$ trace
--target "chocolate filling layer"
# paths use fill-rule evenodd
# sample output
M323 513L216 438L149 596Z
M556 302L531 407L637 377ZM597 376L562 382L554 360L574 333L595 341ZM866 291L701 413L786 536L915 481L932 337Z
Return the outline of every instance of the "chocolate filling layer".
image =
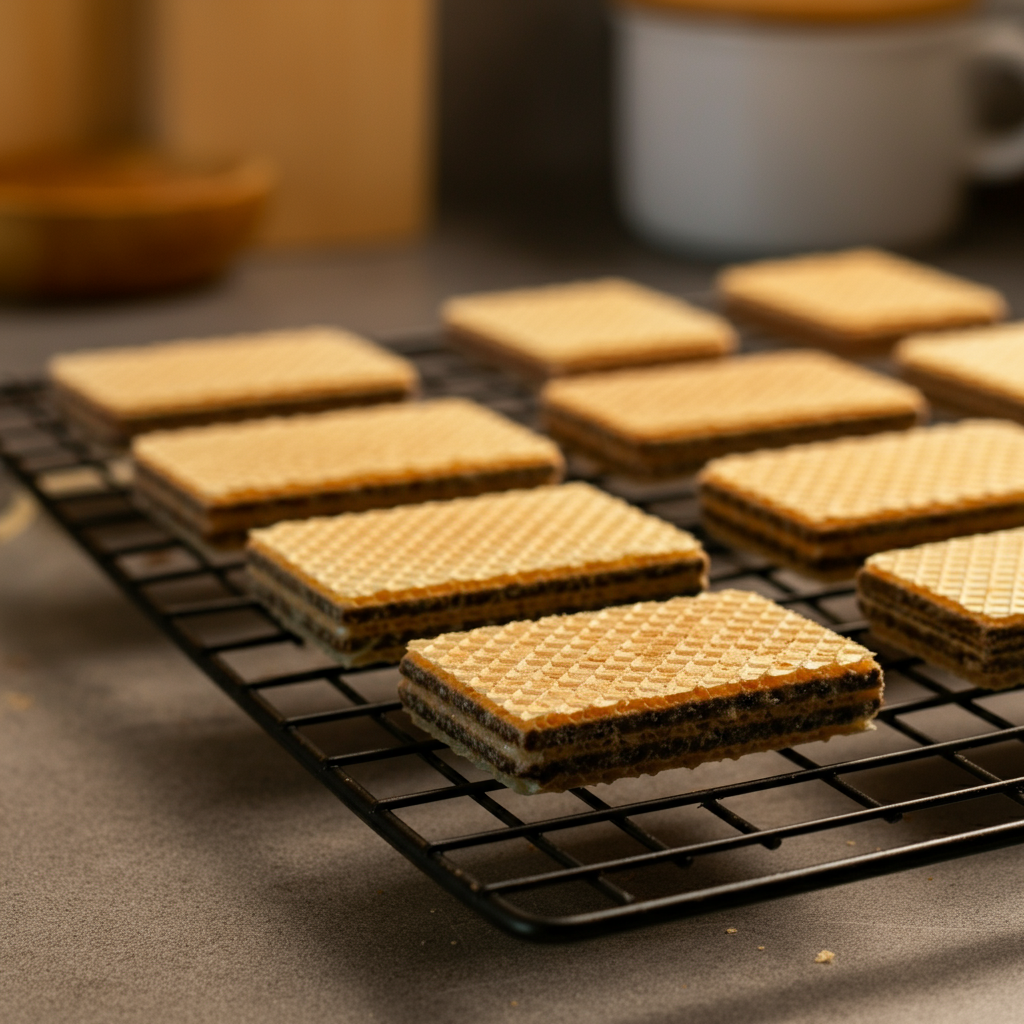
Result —
M272 560L251 549L246 556L251 565L324 615L339 623L351 627L383 620L391 620L450 610L471 610L494 604L505 604L544 595L554 597L564 596L574 608L576 598L594 590L636 583L639 600L656 590L670 596L700 593L705 582L706 563L703 557L696 556L682 560L634 568L573 574L545 580L468 588L464 590L454 589L449 593L402 600L383 599L378 603L370 605L343 606L335 603Z
M348 662L355 653L362 657L374 651L374 660L399 661L409 640L541 615L567 613L634 601L698 593L703 589L705 570L703 558L681 563L510 586L465 593L458 592L367 607L343 608L316 592L275 564L250 550L248 582L251 591L290 627L317 641Z
M1012 676L1015 682L1024 682L1024 635L1014 647L999 653L985 651L957 642L938 629L900 617L884 607L870 602L862 602L862 609L872 628L879 636L892 640L902 647L930 662L936 662L970 678L989 676L999 678Z
M948 668L985 687L1001 688L1024 683L1024 625L992 626L907 590L869 570L863 570L858 577L858 589L861 607L872 629L880 636L932 663Z
M498 341L466 329L448 327L446 337L453 348L475 356L491 364L508 370L537 388L551 377L614 369L630 366L656 365L718 356L729 350L718 341L708 341L684 351L659 349L637 350L573 359L566 363L533 356L519 349L511 348Z
M160 429L168 429L221 422L231 422L278 415L309 413L391 402L402 401L414 393L413 389L390 384L373 385L360 392L279 399L275 401L239 402L228 407L184 409L141 416L120 417L76 392L55 383L53 390L59 408L71 419L81 424L87 431L104 439L124 444L135 435Z
M701 485L701 505L706 516L719 519L736 531L750 535L772 548L778 548L794 557L825 568L830 561L856 562L878 551L978 532L985 532L1024 524L1024 503L1017 496L982 507L933 513L909 511L897 517L844 526L815 528L705 481Z
M905 365L900 370L904 379L918 387L939 402L951 406L960 411L990 417L1004 418L1024 423L1024 398L1016 400L1011 396L991 390L976 382L954 378L920 367Z
M135 489L162 506L200 535L212 538L274 523L283 520L356 511L513 489L526 488L559 482L561 470L548 464L473 473L453 474L356 487L334 491L322 491L256 502L242 502L222 506L206 505L144 464L136 465Z
M589 721L574 722L555 728L522 730L493 714L470 696L455 688L407 655L402 661L400 671L411 681L460 711L500 738L527 751L537 751L566 744L589 745L654 728L670 730L684 723L706 722L741 713L767 718L770 712L786 705L795 706L808 701L819 702L866 691L880 691L882 679L880 669L876 666L867 673L848 671L836 676L768 689L746 690L724 697L689 701L654 710L647 710Z
M642 440L617 432L603 424L579 416L562 408L548 406L544 412L546 429L556 440L579 447L587 453L622 469L638 469L653 475L673 475L697 469L711 459L727 454L858 434L868 434L911 427L918 420L914 411L895 414L839 418L824 422L816 421L735 432L708 433L670 440Z
M566 751L560 756L524 764L477 732L466 728L456 720L440 715L409 686L404 683L400 688L401 699L413 714L480 757L500 774L544 788L560 777L584 778L638 765L666 767L679 763L714 759L714 753L753 744L762 749L771 749L782 738L791 743L799 735L811 736L823 730L848 731L869 720L880 707L880 697L876 694L846 703L810 706L787 703L781 713L742 722L731 721L728 717L709 721L698 735L671 736L669 723L657 723L666 733L664 737L622 745L610 750Z
M851 577L863 561L863 557L811 558L791 545L787 545L748 530L727 519L720 518L704 508L701 517L702 524L709 533L730 546L754 550L773 560L802 572L825 579Z
M817 346L823 345L833 351L847 354L854 352L859 355L888 353L894 341L914 331L926 329L926 325L908 321L896 329L873 329L845 332L827 325L794 315L750 299L726 296L726 312L728 316L766 328L770 333L780 335L785 338ZM984 322L977 317L952 317L942 325L944 329L972 325Z
M884 608L892 615L915 622L926 628L941 631L944 636L951 637L981 653L997 654L1024 644L1024 626L1017 624L1000 626L987 624L967 614L959 614L952 608L907 589L865 568L857 578L857 590L862 604L869 603L874 607Z

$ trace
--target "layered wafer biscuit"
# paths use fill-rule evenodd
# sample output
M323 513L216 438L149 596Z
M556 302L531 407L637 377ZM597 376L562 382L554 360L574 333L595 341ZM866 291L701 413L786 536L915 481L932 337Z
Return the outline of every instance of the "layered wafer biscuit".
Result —
M535 381L562 375L620 367L719 356L736 348L736 334L726 320L682 300L626 280L609 278L535 288L453 297L441 308L444 327L455 344Z
M866 729L880 706L883 674L867 649L754 593L725 591L512 623L411 642L401 665L400 697L415 724L521 793L557 791L803 743Z
M134 439L135 500L183 534L220 548L242 545L247 530L288 519L369 509L558 482L564 469L559 449L549 440L484 407L464 399L450 398L428 402L399 404L156 432Z
M948 668L979 686L991 689L1003 689L1024 683L1024 529L1017 528L883 552L869 558L856 577L859 603L875 635L942 667Z
M902 432L840 439L724 457L710 462L699 476L702 514L707 527L725 540L756 549L816 576L850 575L868 555L891 548L1024 524L1024 427L1002 420L965 420L958 423L914 428Z
M699 593L706 584L708 558L693 536L587 484L573 483L280 524L251 532L246 553L250 588L289 628L318 643L348 667L400 660L408 640L484 625L653 598Z
M326 326L214 338L183 340L147 346L74 352L53 357L49 365L49 377L60 406L67 415L97 438L117 444L137 434L157 429L260 416L399 400L409 397L418 388L418 375L412 363L352 333Z
M1002 295L993 289L879 250L859 249L756 262L727 268L718 278L718 289L727 309L786 335L848 351L887 344L909 333L991 323L1005 318L1008 309Z
M687 364L594 374L550 382L541 394L546 430L561 443L580 450L610 468L640 476L663 476L693 471L712 458L729 453L852 434L864 434L909 427L925 418L928 407L918 390L825 353L791 350Z
M952 406L959 410L1024 422L1024 321L964 331L917 335L905 339L897 345L894 355L903 377L921 388L937 402Z

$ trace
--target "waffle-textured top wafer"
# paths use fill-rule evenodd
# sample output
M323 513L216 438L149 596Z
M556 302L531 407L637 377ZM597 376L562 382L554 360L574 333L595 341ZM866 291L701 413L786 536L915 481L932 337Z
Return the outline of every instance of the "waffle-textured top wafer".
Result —
M702 363L618 371L554 381L547 385L542 396L545 406L601 424L614 432L643 440L656 441L745 432L809 423L908 414L923 417L928 406L916 389L824 353L804 350L758 354Z
M962 384L997 393L1017 402L1024 402L1024 321L987 327L966 331L916 335L901 340L894 353L897 362L903 370L916 370Z
M894 578L897 583L927 594L931 598L986 619L999 620L1000 625L1024 623L1024 528L1015 528L878 553L866 560L864 570Z
M518 728L547 729L574 722L736 694L743 690L794 684L875 666L869 650L752 592L729 590L701 595L518 622L410 642L409 656L469 695L486 710Z
M703 558L701 547L693 536L585 483L566 484L280 524L251 533L249 548L281 565L338 604L357 606L515 582L523 584L564 576L567 571L594 572L664 563L672 558Z
M560 477L564 464L558 448L550 440L482 406L465 399L449 398L426 402L367 407L311 415L275 417L232 424L153 432L136 439L131 449L137 463L165 478L206 505L227 505L318 492L414 481L418 479L550 466L552 479Z
M54 356L48 369L53 382L119 418L137 418L214 408L219 409L294 400L311 400L391 389L408 393L416 389L419 377L411 363L347 331L325 326L214 338L182 340L149 346L83 351Z
M1024 427L1002 420L965 420L952 424L943 424L863 437L843 438L745 454L729 455L709 462L699 477L702 483L732 492L793 519L821 527L839 524L852 525L902 517L908 514L933 514L966 512L995 503L1024 502Z
M842 252L763 261L727 268L718 278L718 289L728 302L778 316L850 340L878 340L917 331L988 323L1002 319L1008 314L1005 300L996 290L882 251L864 248Z
M623 279L610 278L542 287L463 296L450 299L443 306L442 314L446 327L475 336L549 366L552 373L662 359L720 355L736 347L736 334L726 320L674 297Z

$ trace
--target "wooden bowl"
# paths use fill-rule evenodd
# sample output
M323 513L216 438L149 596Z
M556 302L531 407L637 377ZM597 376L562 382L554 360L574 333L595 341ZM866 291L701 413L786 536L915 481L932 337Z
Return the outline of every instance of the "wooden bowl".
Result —
M29 153L0 159L0 293L23 298L60 299L103 297L161 291L194 284L219 275L251 236L274 182L268 166L260 159L196 163L150 152Z

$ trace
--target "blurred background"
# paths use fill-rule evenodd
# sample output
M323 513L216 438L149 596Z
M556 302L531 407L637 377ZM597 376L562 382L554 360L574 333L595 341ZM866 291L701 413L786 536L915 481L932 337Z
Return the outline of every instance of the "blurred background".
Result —
M289 0L15 0L0 0L0 153L55 148L146 145L168 151L266 156L278 172L277 190L260 233L267 243L300 244L368 241L412 236L431 222L437 208L462 214L543 206L580 213L611 211L610 38L603 0Z
M418 239L439 223L492 223L512 230L570 224L583 231L623 232L616 195L615 58L611 6L603 0L159 0L0 0L0 288L24 295L114 293L125 265L180 258L190 243L217 252L168 276L168 287L218 273L247 240L278 247L372 246ZM996 68L978 79L972 101L992 124L1015 127L1024 113L1022 74ZM72 244L112 252L116 190L133 231L131 255L105 281L66 254ZM69 223L67 190L86 179L99 189L106 173L104 198L77 193L77 201L103 205L105 239L70 237L82 225ZM998 217L1016 217L1024 206L1015 174L1001 184L972 189L966 200L969 209L998 207ZM167 227L170 206L181 216L197 207L221 210L218 225ZM59 218L27 184L56 180L64 190ZM982 12L1024 20L1024 2L992 0ZM120 154L116 169L97 172L96 154ZM126 291L160 287L154 278L129 279ZM40 267L46 256L57 268L47 280ZM93 162L83 171L74 155L86 152Z

